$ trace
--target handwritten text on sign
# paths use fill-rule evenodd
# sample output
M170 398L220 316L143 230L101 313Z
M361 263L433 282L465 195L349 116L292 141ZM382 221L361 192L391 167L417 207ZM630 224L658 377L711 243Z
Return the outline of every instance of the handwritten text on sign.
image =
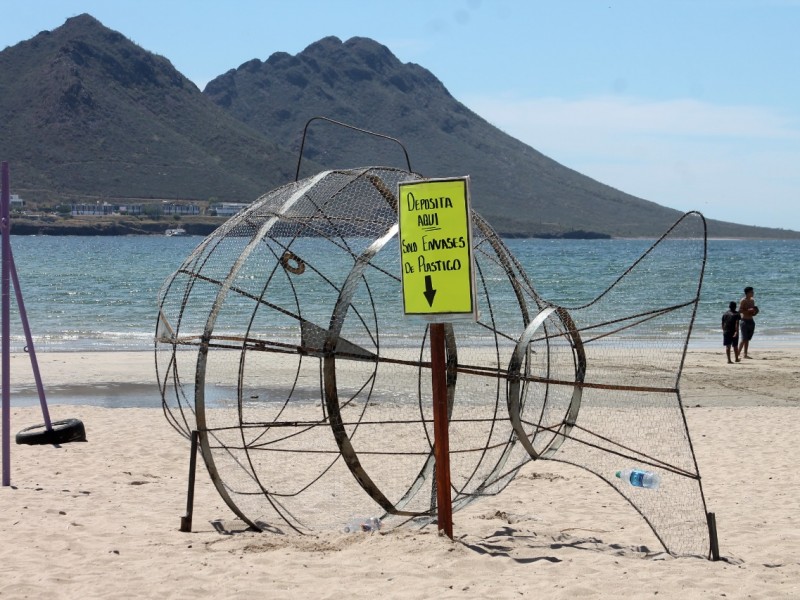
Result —
M408 315L434 315L438 317L471 315L476 318L474 271L472 258L471 227L469 199L469 177L464 178L429 180L399 183L398 209L404 312Z

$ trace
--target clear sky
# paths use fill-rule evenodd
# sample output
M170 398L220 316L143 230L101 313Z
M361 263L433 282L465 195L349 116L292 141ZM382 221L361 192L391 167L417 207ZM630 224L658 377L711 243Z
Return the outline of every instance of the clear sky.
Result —
M87 12L146 49L164 56L202 89L209 80L253 58L264 60L277 51L295 54L324 36L367 36L387 46L401 61L419 63L440 79L454 97L499 128L567 166L621 190L678 210L701 210L707 217L747 224L800 230L800 0L408 0L391 2L380 0L0 0L0 49L61 25L68 17Z

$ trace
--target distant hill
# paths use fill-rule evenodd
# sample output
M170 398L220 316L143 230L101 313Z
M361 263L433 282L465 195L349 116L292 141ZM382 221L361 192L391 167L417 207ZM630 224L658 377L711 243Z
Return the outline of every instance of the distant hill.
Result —
M413 169L428 177L471 175L474 207L501 233L520 235L569 234L576 231L596 232L625 237L658 235L677 219L680 212L630 195L600 183L562 165L497 129L451 96L438 79L420 65L400 62L386 47L370 39L354 37L345 42L331 36L314 43L295 56L279 52L262 61L253 59L209 82L203 93L231 114L286 148L299 149L301 130L310 117L321 115L400 139L409 151ZM395 145L356 134L322 122L312 123L303 154L329 168L354 165L377 164L405 165L403 154ZM710 235L720 237L800 237L796 232L710 221Z
M166 59L146 51L86 14L67 20L64 25L0 52L0 157L13 163L12 178L15 191L28 199L59 197L138 197L252 200L262 193L293 178L296 165L296 154L282 149L213 104Z
M563 166L494 127L453 98L437 78L419 65L402 63L385 47L367 38L323 38L295 56L279 52L264 61L253 59L211 81L202 93L164 58L150 53L87 14L69 19L62 26L0 51L0 158L12 162L12 190L29 200L56 203L78 199L177 199L251 201L265 192L294 179L302 130L309 118L322 115L400 139L409 151L412 169L430 177L471 175L474 207L503 235L583 237L659 235L678 218L679 212L621 192ZM317 121L310 128L303 154L301 178L327 168L387 165L405 167L405 158L398 145ZM722 237L800 238L800 233L710 221L710 235Z

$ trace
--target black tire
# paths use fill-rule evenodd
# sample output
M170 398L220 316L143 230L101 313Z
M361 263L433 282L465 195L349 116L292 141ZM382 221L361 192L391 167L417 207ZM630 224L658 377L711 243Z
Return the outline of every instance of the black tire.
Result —
M85 429L83 423L77 419L71 418L55 422L51 422L52 430L47 430L45 424L35 425L21 430L16 436L16 444L22 444L33 445L60 444L78 441L86 441Z

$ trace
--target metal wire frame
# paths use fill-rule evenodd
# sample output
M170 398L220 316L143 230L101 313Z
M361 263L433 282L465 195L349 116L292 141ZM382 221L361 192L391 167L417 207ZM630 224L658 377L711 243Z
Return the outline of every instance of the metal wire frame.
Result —
M514 445L520 442L532 458L554 458L559 447L568 439L616 455L637 460L700 481L694 452L689 438L694 473L626 447L577 423L582 393L585 388L676 394L684 427L688 433L677 387L600 384L585 381L586 365L585 345L624 331L675 310L691 307L691 317L683 347L677 377L682 369L701 290L706 250L704 218L703 256L696 295L691 301L577 327L569 312L586 308L598 302L639 264L687 215L700 213L687 213L594 301L570 310L541 301L522 268L486 223L476 215L475 224L485 236L477 243L490 246L485 259L495 261L508 273L526 327L518 339L509 368L464 364L459 361L453 329L448 332L448 405L451 412L459 373L506 380L509 392L507 417L495 414L494 421L510 421L515 434L507 440L504 453L474 492L467 494L454 487L454 511L468 504L497 482L513 478L521 464L504 471L505 461ZM336 384L336 360L353 360L418 367L419 373L431 367L423 358L426 337L421 341L419 361L382 357L376 332L376 352L343 346L340 335L347 313L352 310L361 319L351 301L366 268L378 268L371 261L396 233L395 225L359 255L353 255L356 263L339 291L329 327L321 327L266 300L234 285L234 273L281 215L277 215L265 222L224 279L216 279L197 273L198 268L183 268L179 272L191 278L183 297L187 298L194 281L204 281L220 288L202 335L179 335L160 319L156 343L198 347L198 373L204 373L207 354L211 348L227 348L250 352L276 352L321 358L321 387L327 411L324 420L304 422L273 420L268 423L246 423L241 420L242 369L240 364L239 383L240 432L252 427L330 427L339 449L333 460L343 459L361 488L388 513L410 517L431 517L432 511L405 511L404 507L428 479L433 467L432 440L428 449L414 453L426 459L401 500L392 503L364 469L346 431L346 424L391 424L391 420L349 422L342 418L339 394ZM315 342L291 345L249 334L243 336L214 334L214 323L226 294L240 294L293 318L310 333L303 339ZM543 426L539 417L538 422L521 417L525 384L530 383L572 387L572 398L560 424ZM248 443L242 435L242 447L220 444L214 433L222 430L205 424L205 401L203 385L196 386L194 413L201 436L201 447L212 477L224 499L243 520L255 526L238 508L213 470L213 450L276 451L267 444ZM533 342L563 341L565 337L573 353L574 380L563 380L531 375L527 369L527 354ZM275 254L276 266L298 275L308 268L315 268L292 254L288 243L282 255ZM280 495L270 492L259 482L260 492L289 525L301 532L298 519L281 506ZM390 206L396 209L396 199L380 179L366 170L362 173ZM319 180L322 174L303 183L284 205L285 210ZM479 324L497 338L514 339L492 325L492 310L489 306L490 321ZM535 449L530 435L549 434L550 441L542 452ZM551 334L543 325L550 316L556 316L564 326ZM664 547L669 550L655 527L635 503L626 497L650 526ZM572 435L572 429L596 437L596 444ZM484 453L501 445L486 445L461 451ZM162 394L166 394L170 368L160 382ZM610 325L616 328L592 336L592 332ZM322 477L324 471L300 490L304 490ZM395 274L383 271L385 275L397 279ZM421 411L419 422L427 422ZM170 421L180 431L178 421ZM176 370L174 384L179 387ZM380 452L361 451L366 455Z

